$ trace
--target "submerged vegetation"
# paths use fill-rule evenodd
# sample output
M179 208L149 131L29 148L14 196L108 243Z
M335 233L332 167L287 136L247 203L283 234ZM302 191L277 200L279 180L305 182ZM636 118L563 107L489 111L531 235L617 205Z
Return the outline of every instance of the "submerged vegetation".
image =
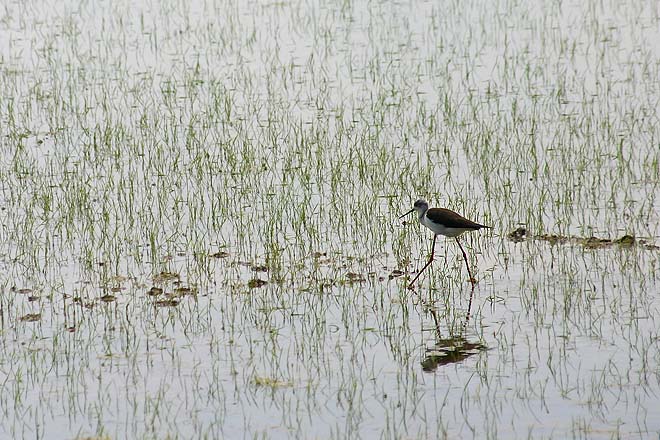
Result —
M403 2L187 2L8 2L0 16L0 438L45 438L57 431L65 438L556 438L657 437L660 423L653 414L660 396L658 299L660 266L660 128L657 103L660 99L660 13L655 2ZM436 261L412 291L405 285L428 258L431 234L397 219L418 196L495 227L491 233L461 237L478 283L472 291L460 251L441 238L436 246Z

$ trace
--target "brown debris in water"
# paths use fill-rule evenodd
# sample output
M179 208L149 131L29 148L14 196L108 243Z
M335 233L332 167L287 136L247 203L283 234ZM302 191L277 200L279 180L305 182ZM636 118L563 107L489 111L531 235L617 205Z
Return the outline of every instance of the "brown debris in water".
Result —
M162 272L152 278L155 283L160 283L170 281L178 280L180 277L180 275L176 273L168 272Z
M255 278L248 281L247 286L252 289L257 288L259 288L269 283L267 281L256 278Z
M41 313L35 313L33 314L26 314L18 319L22 322L36 322L41 320Z
M154 286L147 291L147 295L150 296L158 296L162 294L164 289Z
M523 227L518 227L518 228L508 234L507 237L509 240L517 243L525 240L527 235L527 230Z
M197 290L189 287L181 286L183 287L178 287L174 289L173 294L180 297L190 295L195 295L197 292Z
M365 275L358 273L352 272L348 272L346 275L345 283L348 284L361 283L366 281L367 280L365 276Z
M585 249L602 249L611 247L615 245L629 248L635 246L639 246L647 250L660 250L659 246L648 243L642 239L637 239L632 235L627 234L617 239L601 238L593 236L589 237L582 237L551 234L539 234L530 237L531 239L545 241L553 245L570 243L582 245ZM507 238L511 241L516 243L524 241L530 238L525 228L520 227L507 234Z
M174 298L168 298L164 299L155 301L155 305L159 307L173 307L177 306L180 302L178 299Z

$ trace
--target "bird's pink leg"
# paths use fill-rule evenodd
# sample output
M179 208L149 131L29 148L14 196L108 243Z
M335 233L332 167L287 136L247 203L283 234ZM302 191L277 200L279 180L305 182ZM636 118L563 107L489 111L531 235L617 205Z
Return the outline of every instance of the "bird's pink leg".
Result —
M473 277L470 270L466 254L460 242L456 236L456 241L461 249L468 273L470 278L470 281L474 287L476 281Z
M429 265L433 262L434 256L434 252L437 236L437 234L435 234L433 240L431 254L429 259L425 266L421 269L413 280L409 283L408 288L412 289L415 282Z

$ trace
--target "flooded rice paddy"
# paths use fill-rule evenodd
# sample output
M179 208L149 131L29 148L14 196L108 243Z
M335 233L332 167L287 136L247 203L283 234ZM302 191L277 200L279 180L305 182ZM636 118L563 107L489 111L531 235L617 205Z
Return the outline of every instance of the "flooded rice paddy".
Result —
M281 2L225 1L8 1L0 11L0 438L325 438L433 439L438 438L657 438L660 432L660 199L660 9L654 1ZM493 228L461 236L477 284L472 290L460 250L452 239L438 238L435 261L411 290L405 287L427 260L433 235L413 219L398 220L419 196Z

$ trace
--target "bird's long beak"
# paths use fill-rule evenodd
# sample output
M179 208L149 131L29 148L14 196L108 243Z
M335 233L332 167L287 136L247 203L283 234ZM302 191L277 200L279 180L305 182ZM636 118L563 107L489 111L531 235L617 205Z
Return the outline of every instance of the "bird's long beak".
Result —
M415 211L414 208L410 210L404 214L399 217L399 219L400 219Z

